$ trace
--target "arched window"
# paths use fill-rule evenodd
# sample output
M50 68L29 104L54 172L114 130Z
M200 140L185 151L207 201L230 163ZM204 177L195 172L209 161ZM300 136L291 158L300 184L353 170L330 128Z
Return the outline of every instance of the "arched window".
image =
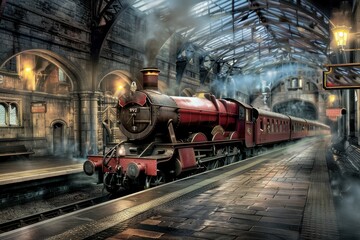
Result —
M66 82L66 76L64 71L60 68L58 70L59 78L59 82Z
M21 100L0 98L0 127L19 126L21 126L20 108L21 104Z
M19 125L18 116L18 108L16 104L12 103L9 106L9 121L10 125L14 126L18 126Z
M5 126L7 125L6 120L6 108L4 104L0 104L0 126Z

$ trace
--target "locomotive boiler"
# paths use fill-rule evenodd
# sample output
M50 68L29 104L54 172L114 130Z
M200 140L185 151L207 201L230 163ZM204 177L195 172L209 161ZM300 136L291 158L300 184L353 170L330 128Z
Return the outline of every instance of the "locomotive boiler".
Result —
M253 153L259 147L283 141L291 140L295 133L291 133L291 129L298 129L291 126L292 117L257 109L251 106L233 99L216 99L211 93L205 93L192 97L169 96L161 93L157 90L159 70L155 68L146 68L142 70L143 76L143 89L138 89L135 83L131 83L131 90L124 95L119 97L117 108L117 117L120 130L128 139L109 149L104 156L89 156L84 165L84 172L90 176L97 171L99 175L99 179L109 192L116 192L120 187L129 188L136 186L152 187L193 172L208 170L234 162L245 156ZM304 137L309 133L322 126L309 128L307 120L301 122L307 129L296 134ZM265 123L273 124L270 131L264 127Z
M120 97L118 107L118 117L120 130L128 137L130 141L135 141L151 139L156 136L171 137L175 137L172 132L173 128L177 133L177 138L181 139L189 137L188 132L203 132L208 135L215 126L220 126L226 131L235 131L236 117L238 114L238 109L235 103L225 100L218 100L212 95L207 93L202 97L178 97L165 95L157 91L157 77L159 70L151 68L143 69L143 78L144 90L132 91L128 94ZM171 142L176 142L176 139L170 138ZM163 134L169 131L172 131L168 134Z

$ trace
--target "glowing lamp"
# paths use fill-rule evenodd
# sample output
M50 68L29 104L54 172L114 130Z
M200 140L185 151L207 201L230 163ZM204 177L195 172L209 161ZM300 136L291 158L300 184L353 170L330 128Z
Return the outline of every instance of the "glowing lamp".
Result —
M337 97L336 96L336 95L331 94L330 96L329 94L328 100L330 104L333 104L335 101Z
M350 30L350 28L346 26L337 26L333 28L332 31L334 35L336 43L338 47L342 47L346 46Z

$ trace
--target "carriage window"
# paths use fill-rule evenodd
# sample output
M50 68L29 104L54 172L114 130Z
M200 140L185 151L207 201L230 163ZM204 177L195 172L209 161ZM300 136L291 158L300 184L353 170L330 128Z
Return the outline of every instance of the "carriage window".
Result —
M239 107L239 119L243 119L245 116L244 117L245 113L245 109L243 107Z
M260 130L263 131L264 130L264 126L263 119L260 119Z
M267 119L267 126L266 126L267 128L267 132L270 133L271 132L270 121L271 120Z
M246 109L246 121L251 121L250 110L251 109Z

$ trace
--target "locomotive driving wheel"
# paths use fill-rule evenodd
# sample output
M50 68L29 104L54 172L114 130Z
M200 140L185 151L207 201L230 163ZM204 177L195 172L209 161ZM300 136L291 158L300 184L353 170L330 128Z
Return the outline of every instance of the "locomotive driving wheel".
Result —
M228 148L228 152L229 156L227 157L226 164L230 164L235 162L241 160L241 157L239 148L238 148L234 146L229 146Z
M144 189L148 189L152 187L158 186L165 183L165 176L162 171L158 170L157 175L158 176L146 176L145 180L145 184Z
M105 189L110 193L116 193L120 188L120 187L117 183L117 179L115 174L113 174L105 173L104 176L103 181Z
M224 165L224 156L226 153L226 152L225 148L217 148L213 147L213 156L215 157L214 160L210 161L208 161L205 165L206 169L209 170L215 169Z

